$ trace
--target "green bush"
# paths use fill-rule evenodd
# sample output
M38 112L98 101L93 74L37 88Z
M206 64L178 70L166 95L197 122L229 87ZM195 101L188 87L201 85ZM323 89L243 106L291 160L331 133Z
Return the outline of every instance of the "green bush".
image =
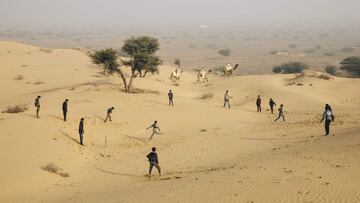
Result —
M352 75L358 77L360 76L360 57L353 56L351 57L346 58L339 64L343 65L339 68L342 70L344 70L346 71Z
M275 73L290 74L297 73L301 73L303 70L308 68L308 65L300 62L288 62L290 63L285 63L281 65L273 67L273 72Z
M349 53L351 53L355 51L355 49L351 47L344 47L342 50L342 52Z
M222 49L218 51L219 54L223 56L229 56L231 54L231 50L228 48L224 49Z
M334 75L337 71L337 67L333 65L327 65L325 68L326 73L331 74L329 75Z

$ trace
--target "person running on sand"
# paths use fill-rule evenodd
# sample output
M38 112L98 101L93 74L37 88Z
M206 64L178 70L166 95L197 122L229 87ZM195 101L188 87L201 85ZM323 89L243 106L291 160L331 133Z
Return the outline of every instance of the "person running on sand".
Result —
M225 108L227 103L228 107L229 109L230 107L230 101L229 101L231 97L230 98L229 91L230 90L226 90L224 97L224 106L223 107Z
M147 128L147 130L151 128L152 128L153 132L152 135L151 135L149 140L151 140L155 134L161 134L157 131L160 131L160 129L157 124L157 121L154 121L154 123L152 125Z
M168 96L169 102L169 107L170 105L173 106L173 95L172 90L169 90Z
M152 152L150 152L147 156L150 166L149 167L149 172L148 176L151 177L152 168L155 166L157 169L160 176L161 176L161 169L159 165L158 157L156 151L156 147L152 147Z
M278 118L273 121L276 121L281 118L279 117L282 117L284 122L285 120L285 118L283 112L283 104L281 104L279 110L278 108L279 113Z
M322 118L320 122L320 123L325 120L325 130L326 134L325 136L329 135L330 131L330 126L331 122L334 122L334 116L330 105L326 104L324 113L323 114Z
M114 109L114 107L112 107L107 110L107 115L104 121L105 123L109 118L110 123L111 121L112 123L111 114Z
M68 106L68 99L65 99L65 100L62 105L63 117L63 118L66 123L67 118Z
M83 142L84 126L84 118L81 118L79 125L79 129L77 130L79 130L80 144L83 145L84 145Z
M273 114L274 106L276 106L276 103L272 100L274 99L270 98L269 105L271 110L271 114Z
M261 112L261 98L259 94L256 101L257 111L257 112Z
M34 104L36 108L36 118L39 118L40 106L40 100L41 96L37 96L37 98L35 100Z

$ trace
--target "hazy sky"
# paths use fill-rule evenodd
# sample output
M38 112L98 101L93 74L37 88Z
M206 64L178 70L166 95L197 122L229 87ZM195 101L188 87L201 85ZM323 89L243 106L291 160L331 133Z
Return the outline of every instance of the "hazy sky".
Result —
M360 20L360 0L0 0L0 25L24 25L28 26L39 25L101 25L158 24L199 23L203 24L222 23L262 22L267 21L281 21L299 19L303 20L314 19L327 19L334 20L351 19Z

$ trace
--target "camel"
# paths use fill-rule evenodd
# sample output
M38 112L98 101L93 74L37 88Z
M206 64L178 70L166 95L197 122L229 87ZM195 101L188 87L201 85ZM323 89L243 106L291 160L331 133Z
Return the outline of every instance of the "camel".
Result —
M202 79L202 82L208 82L207 74L213 70L209 70L207 71L202 68L198 73L197 77L197 81L195 82L200 83Z
M228 64L224 67L223 72L224 76L232 76L233 72L236 70L239 65L240 64L236 64L233 68L230 64Z
M179 69L181 68L176 68L176 70L171 73L170 78L171 79L175 78L176 80L180 80L180 77L183 71L184 70Z

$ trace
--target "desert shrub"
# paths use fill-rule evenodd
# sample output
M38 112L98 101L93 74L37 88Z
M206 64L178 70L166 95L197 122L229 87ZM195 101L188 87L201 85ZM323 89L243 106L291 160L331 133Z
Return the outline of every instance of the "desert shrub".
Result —
M49 163L51 164L48 164L44 166L41 167L42 170L52 173L59 175L63 177L69 177L69 174L67 173L61 172L62 170L58 167L56 165Z
M175 59L174 62L174 64L178 66L180 68L181 63L180 59Z
M213 93L205 93L198 99L209 99L213 97L214 96Z
M277 51L270 51L269 53L272 55L275 55L279 52Z
M297 44L295 44L291 43L291 45L290 43L288 47L294 49L292 48L297 48Z
M223 49L222 49L218 51L218 55L219 54L223 56L230 56L231 52L231 49L227 48Z
M23 78L23 75L19 74L21 75L18 75L12 79L16 80L23 80L24 76Z
M346 71L354 76L360 77L360 57L353 56L351 57L346 58L339 64L343 65L339 68L342 70L344 70Z
M347 53L351 53L355 51L355 49L351 47L345 47L340 51Z
M41 81L37 81L32 84L34 85L40 85L45 83Z
M277 66L274 67L273 70L274 73L291 74L296 73L300 73L304 70L308 68L308 65L300 62L288 62L290 63L285 63L281 65Z
M336 54L328 52L327 52L322 53L326 56L334 56Z
M320 45L316 45L315 48L317 49L321 49L323 47Z
M22 104L24 105L19 105L11 106L7 107L4 111L1 112L3 113L19 113L24 112L28 109L27 105L26 105Z
M52 53L52 50L50 49L41 48L40 50L39 48L39 52L47 53L48 54Z
M316 51L316 49L312 48L307 48L309 49L305 49L304 52L304 53L309 54L317 52Z
M329 75L334 75L337 71L337 67L333 65L327 65L325 68L326 73L331 74Z
M158 90L144 89L136 88L132 88L134 89L130 92L133 94L153 94L160 95L160 92Z

